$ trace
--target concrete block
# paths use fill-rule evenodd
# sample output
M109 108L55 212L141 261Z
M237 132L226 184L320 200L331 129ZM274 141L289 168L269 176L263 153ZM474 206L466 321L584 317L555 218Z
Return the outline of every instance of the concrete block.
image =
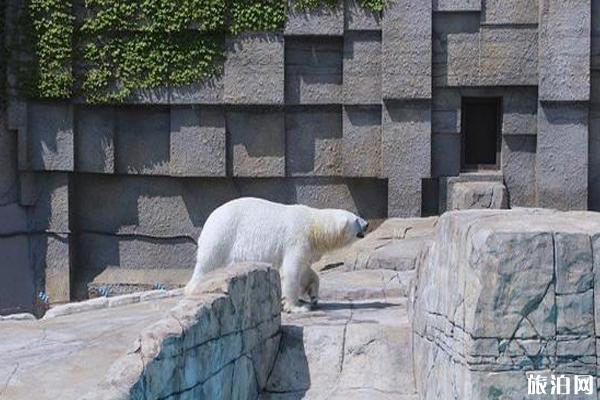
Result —
M221 185L211 180L172 179L174 178L126 176L120 177L95 175L93 176L78 176L75 181L76 190L74 196L73 210L78 217L77 222L78 228L85 231L103 232L107 234L140 235L155 237L189 236L195 238L199 235L202 224L212 210L233 197L233 193L221 196Z
M74 163L73 149L74 145L73 134L73 108L70 104L54 102L50 103L36 102L29 102L27 110L27 159L32 170L66 171L73 171Z
M480 25L479 14L459 12L454 13L436 13L433 19L433 54L432 63L433 85L437 87L452 86L477 86L479 82L479 57Z
M17 136L15 132L11 132L6 129L6 120L2 114L0 117L0 169L3 173L0 173L0 205L4 205L18 201L17 163Z
M447 210L487 209L504 209L508 208L508 197L506 188L504 184L499 182L458 182L448 187L447 199Z
M305 176L309 175L326 176L338 176L342 174L342 112L341 107L329 107L288 109L286 113L285 123L286 133L286 157L288 174L292 176Z
M115 169L115 132L116 128L115 123L115 112L113 107L90 106L79 106L76 111L76 132L75 136L76 152L76 170L81 172L104 173L113 173Z
M399 0L387 5L384 11L382 29L383 62L382 66L383 98L388 99L431 99L432 69L432 3L425 1Z
M71 299L71 268L69 242L69 235L44 235L40 238L45 241L45 266L44 270L45 291L48 296L51 304L69 302Z
M169 109L165 107L148 107L134 106L132 107L120 107L117 111L117 128L116 163L116 172L124 174L134 174L165 175L169 173L170 142L169 138L170 130L170 116Z
M515 88L517 87L506 88L503 94L503 100L502 135L533 135L537 134L537 91L535 87L525 87Z
M170 104L170 92L169 88L165 86L160 87L144 89L133 89L129 97L124 100L123 104L147 105L166 104Z
M600 21L600 2L597 0L591 0L591 11L592 13L591 18L593 22L591 28L591 66L592 70L600 69L600 25L595 21Z
M460 133L461 127L461 93L458 89L450 88L434 88L432 102L432 131L435 133Z
M345 0L345 27L346 31L350 31L355 30L359 31L372 30L381 30L381 13L374 13L362 7L358 0Z
M351 177L376 177L380 175L381 167L381 106L345 106L343 117L343 175Z
M2 315L34 311L35 298L36 294L36 278L34 270L30 262L30 251L28 238L24 235L16 236L0 237L0 253L2 256L2 268L0 274L0 313Z
M381 36L380 32L348 32L344 37L343 82L343 94L345 104L381 104Z
M481 11L482 7L481 4L483 0L433 0L433 11L451 11L455 12L460 11Z
M0 219L3 223L0 226L0 236L9 236L28 232L28 227L27 212L25 207L23 207L16 203L12 203L4 206L0 206Z
M194 84L170 88L170 104L220 104L223 102L224 94L224 87L223 74L209 79L208 79L201 83L196 83Z
M282 104L284 100L284 41L282 35L269 33L260 34L243 34L234 38L228 38L226 42L227 48L227 57L224 68L224 102L231 104Z
M29 229L32 231L42 231L58 233L69 233L69 175L66 173L31 173L22 177L21 182L21 204L29 207L27 211L29 219Z
M233 176L240 177L273 177L285 175L285 133L284 114L283 110L271 109L248 109L248 110L227 111L227 129L230 135L231 145L230 154Z
M434 133L432 137L432 177L455 176L460 173L461 161L461 138L459 134L446 134L444 133L440 134Z
M512 24L538 24L538 4L539 0L485 0L485 7L483 8L482 23L487 24L505 25Z
M300 179L294 179L295 197L294 203L302 204L318 208L341 208L355 213L368 220L386 218L387 214L387 187L385 180L375 179L328 180L313 178L304 178Z
M302 35L300 36L313 35L342 36L344 33L344 7L342 3L335 7L325 7L309 11L294 8L294 2L290 1L288 17L284 30L284 35Z
M421 216L421 202L422 178L429 178L431 174L431 106L430 102L385 102L383 109L382 155L382 175L389 178L388 193L388 217L396 217Z
M343 42L342 38L332 37L290 37L286 39L285 77L286 104L333 104L341 102L342 96Z
M541 101L588 101L590 94L590 59L591 37L591 11L590 0L543 0L540 12L539 41L539 96Z
M536 203L535 194L535 183L536 175L535 171L536 155L536 137L533 135L506 135L502 137L501 160L501 166L505 184L507 188L511 207L534 207Z
M79 294L87 292L87 284L93 281L94 277L105 270L115 270L115 274L120 269L124 271L129 270L133 271L142 269L155 270L193 268L195 261L196 246L192 240L176 238L154 238L130 236L123 236L88 233L80 233L77 240L77 265L81 267L78 269L77 290ZM135 283L125 274L120 277L121 284ZM132 279L137 277L135 273L131 273Z
M480 84L484 86L537 85L538 81L538 58L537 27L527 28L521 27L517 29L511 28L482 26L480 37Z
M588 185L588 109L587 104L567 103L542 103L538 111L538 130L536 168L537 200L537 206L561 209L587 209Z
M226 176L226 133L224 110L215 106L172 106L170 114L170 174L177 176L204 176L209 177Z
M589 176L589 201L588 205L591 210L600 211L600 71L592 71L591 88L590 118L589 121L589 166L588 170Z

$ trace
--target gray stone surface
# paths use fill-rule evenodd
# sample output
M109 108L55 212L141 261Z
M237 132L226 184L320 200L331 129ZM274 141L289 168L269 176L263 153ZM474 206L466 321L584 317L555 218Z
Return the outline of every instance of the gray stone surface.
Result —
M169 171L170 143L169 139L170 133L170 113L168 107L130 106L132 107L122 107L117 110L117 130L118 138L116 144L116 172L123 174L168 175Z
M44 271L45 293L48 295L50 304L61 303L67 302L71 300L71 273L70 246L70 239L68 235L60 234L54 235L44 235L39 238L42 242L39 247L44 251L43 257L44 263L39 270ZM35 249L37 247L31 246Z
M171 104L220 104L223 102L224 92L224 82L222 74L209 79L202 83L170 88L170 100Z
M591 0L548 0L543 2L540 11L539 44L540 49L539 56L539 96L541 101L587 101L590 97L590 59L591 37Z
M384 16L382 26L382 50L383 56L382 69L383 99L431 99L431 88L432 32L431 28L432 20L432 7L430 2L415 2L408 0L400 0L389 4L384 10Z
M343 41L341 37L287 37L285 43L286 48L285 67L285 88L286 104L340 104L343 97L342 75L343 71Z
M421 212L421 179L431 176L431 104L427 102L390 102L385 103L383 107L382 156L382 172L384 176L389 177L388 196L388 216L393 217L419 216Z
M278 34L243 34L233 38L227 38L227 57L225 63L223 79L224 83L224 102L230 104L282 104L284 100L284 45L283 36Z
M337 176L342 174L342 111L340 107L314 107L312 108L296 108L286 111L285 119L286 139L286 151L287 173L292 176L305 176L309 175L322 176Z
M343 99L345 104L381 104L381 33L378 31L370 32L349 32L344 35L343 83Z
M502 94L502 105L503 109L502 124L502 135L533 135L537 133L537 92L536 88L530 87L522 87L518 88L507 88Z
M432 69L433 86L477 86L479 82L479 74L480 68L479 63L480 21L479 14L468 12L436 13L433 19L433 29L432 38L433 42Z
M537 0L485 0L485 8L483 8L483 12L482 21L486 24L538 24L538 7L540 2Z
M536 137L533 135L509 135L503 136L501 154L501 166L505 184L509 194L510 207L530 207L535 206L536 201L535 188L535 183L536 175L535 171L536 157Z
M538 81L538 45L537 40L538 34L536 28L523 28L515 29L500 27L491 27L483 26L480 34L479 81L480 85L489 86L520 85L536 85Z
M508 208L508 196L506 188L504 184L497 182L458 182L449 187L448 197L447 210L486 209L504 209Z
M28 206L27 211L28 219L27 224L30 231L44 232L67 233L70 231L69 224L69 214L70 210L69 193L69 185L70 179L68 173L58 172L51 172L47 173L30 173L21 175L21 205Z
M433 11L452 11L454 12L459 11L479 11L483 8L481 6L482 0L433 0Z
M96 173L114 173L115 169L115 135L116 131L115 116L115 111L113 107L93 107L79 106L76 110L76 128L75 139L76 163L75 167L77 171Z
M236 398L256 398L263 388L279 347L280 313L280 288L278 273L264 265L244 264L209 274L201 292L176 304L172 298L143 301L145 293L140 295L141 303L109 307L109 299L102 298L56 308L54 314L40 321L3 320L0 329L4 338L0 360L0 376L4 384L0 393L6 399L23 399L33 395L41 399L120 399L126 396L156 399L172 396L192 396L215 399Z
M344 6L342 2L336 7L326 7L310 11L306 11L296 8L293 1L290 1L288 17L285 25L284 32L285 36L292 35L302 35L300 36L313 35L342 36L344 33Z
M594 314L591 288L594 265L591 243L600 230L600 219L596 213L580 212L565 213L538 209L521 209L509 211L469 211L445 213L439 220L434 244L428 257L419 267L419 280L412 308L414 337L415 374L418 389L422 399L445 398L449 396L473 399L489 398L490 391L513 398L526 398L526 372L543 371L547 375L558 372L572 374L593 374L596 367L595 350L591 341L584 339L593 334ZM434 388L429 383L433 381L437 383Z
M538 114L538 132L536 162L536 189L538 206L562 209L587 209L588 194L588 108L586 104L568 103L540 103Z
M406 317L405 298L362 298L363 293L356 292L349 288L347 295L342 295L344 288L340 288L336 296L324 298L316 310L309 313L283 316L281 347L265 390L260 400L291 399L384 399L417 400L412 370L410 326ZM381 281L366 281L364 286L381 288ZM337 301L337 295L355 300ZM378 271L368 271L376 277Z
M181 107L171 107L170 116L170 174L177 176L198 176L207 177L226 176L226 129L224 113L222 109L211 106L185 106Z
M230 136L230 155L233 177L276 177L285 175L285 126L284 111L276 109L252 109L244 110L228 111L226 115L227 125L227 130Z
M589 144L588 177L589 193L588 206L591 210L600 211L600 73L597 71L593 71L591 81L591 96L589 122Z
M346 31L356 30L360 31L369 30L381 30L381 13L373 13L370 11L363 8L358 0L345 0L345 27Z
M432 177L453 176L460 174L461 162L461 138L459 134L453 133L448 134L433 134L432 139Z
M381 166L381 106L344 106L343 133L343 147L342 151L343 167L343 172L344 176L358 177L375 177L380 176Z
M35 279L35 272L31 264L29 254L29 241L26 235L0 236L0 254L2 254L3 264L3 268L1 272L0 287L0 315L34 311L35 299L36 294Z
M6 124L6 117L3 112L0 112L0 167L3 172L0 175L0 205L5 205L17 201L18 195L17 166L17 134L8 130Z
M26 130L27 140L27 169L58 171L72 171L74 166L73 107L65 103L52 103L30 102L27 109L27 126Z

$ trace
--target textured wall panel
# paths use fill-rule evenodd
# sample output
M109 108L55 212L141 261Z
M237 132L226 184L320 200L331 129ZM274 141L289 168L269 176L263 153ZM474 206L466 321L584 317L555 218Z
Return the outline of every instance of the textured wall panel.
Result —
M538 24L538 3L544 0L482 0L485 4L482 21L487 24Z
M375 177L380 176L381 166L381 106L344 106L343 131L343 175L351 177Z
M434 86L477 86L479 82L479 56L480 26L479 15L475 13L436 13L433 19L433 56L432 76Z
M382 30L383 56L383 98L388 99L426 99L431 98L432 28L432 16L431 1L397 0L387 5L384 11Z
M539 36L539 95L541 101L589 101L590 91L591 4L589 0L541 0Z
M296 10L292 0L290 3L288 18L284 30L284 35L317 35L340 36L344 34L344 7L341 3L336 7L331 8L329 7L310 11Z
M388 197L388 213L390 217L421 216L421 196L422 184L421 179L430 177L431 173L431 105L428 101L421 102L386 102L383 108L382 155L383 175L389 178Z
M222 108L210 106L177 107L173 106L170 115L171 119L170 124L170 174L177 176L198 176L213 177L226 175L226 133L224 112Z
M285 80L286 104L336 103L341 103L342 95L343 43L342 38L331 38L299 37L299 38L286 38L286 76Z
M381 30L381 16L379 12L375 14L369 11L364 9L358 0L345 0L345 30Z
M122 107L117 110L116 167L117 173L128 174L169 175L170 141L170 113L168 107L150 107L134 106L132 107Z
M538 113L538 133L536 167L537 201L538 206L561 209L587 209L588 194L588 104L566 103L541 103Z
M510 207L531 207L535 206L535 186L536 140L536 136L532 135L507 135L502 138L501 161L502 172L509 196Z
M27 112L27 140L26 147L28 167L34 170L72 171L74 166L73 107L65 103L51 103L29 102Z
M287 109L285 122L286 128L286 157L288 174L292 176L337 176L342 175L342 111L340 107L303 108Z
M230 153L233 177L276 177L285 175L285 137L284 114L283 110L255 109L249 110L239 110L227 112L227 130L230 136Z
M115 111L113 107L95 107L79 106L76 111L76 134L75 138L76 148L76 170L82 172L105 173L113 173L115 169Z
M227 38L227 56L224 69L224 102L231 104L282 104L284 100L284 43L283 36L278 34L243 34L234 38Z
M381 36L380 32L347 32L344 38L343 83L344 104L381 104Z
M526 28L482 27L480 38L480 73L479 84L486 86L534 85L538 83L538 62L537 28Z

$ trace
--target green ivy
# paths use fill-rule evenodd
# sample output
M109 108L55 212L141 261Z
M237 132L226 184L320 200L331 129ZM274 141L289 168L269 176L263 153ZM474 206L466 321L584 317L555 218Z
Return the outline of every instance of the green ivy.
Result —
M222 61L225 56L223 43L226 35L235 35L245 32L282 32L288 13L288 0L28 0L26 19L21 25L26 42L30 43L34 57L21 69L27 83L27 95L39 98L69 98L75 94L92 103L116 103L124 101L139 90L171 86L181 86L202 81L221 72ZM342 0L295 0L294 7L307 10L319 7L335 7ZM377 13L383 9L383 0L358 0L363 7Z

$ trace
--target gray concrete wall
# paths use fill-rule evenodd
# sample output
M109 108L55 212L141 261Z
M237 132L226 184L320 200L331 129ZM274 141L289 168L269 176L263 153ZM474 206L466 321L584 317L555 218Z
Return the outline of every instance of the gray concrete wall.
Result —
M92 106L71 102L24 101L15 95L15 75L9 70L9 98L6 118L8 131L0 136L7 146L0 146L0 186L8 188L0 201L23 218L21 231L10 230L10 241L18 240L18 259L31 283L27 293L44 291L53 303L94 295L99 288L119 292L158 285L175 286L186 280L193 263L196 238L208 213L224 201L248 194L283 202L345 208L372 219L443 212L444 181L461 173L461 98L466 97L502 97L501 169L511 206L541 206L565 209L600 208L600 126L597 122L598 6L595 1L521 0L393 0L379 16L363 11L354 0L345 0L334 10L292 14L281 34L248 34L224 40L228 52L222 75L202 84L139 91L122 105Z

